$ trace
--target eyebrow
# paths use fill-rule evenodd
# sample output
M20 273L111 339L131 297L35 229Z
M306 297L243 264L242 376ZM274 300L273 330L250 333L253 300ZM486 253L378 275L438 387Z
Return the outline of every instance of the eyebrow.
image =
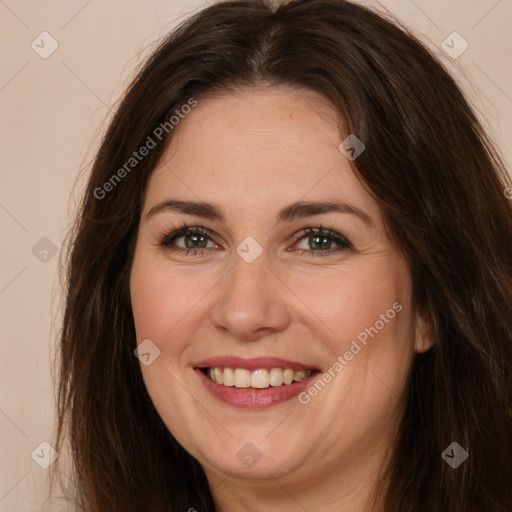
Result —
M330 201L314 202L300 201L291 204L281 209L277 215L278 222L290 222L297 219L328 213L340 213L351 214L357 217L370 227L375 227L375 223L369 215L362 210L350 204L340 201ZM155 214L167 211L174 211L207 219L225 222L225 216L221 208L213 204L205 202L183 201L172 199L168 199L157 204L150 209L146 216L146 220Z

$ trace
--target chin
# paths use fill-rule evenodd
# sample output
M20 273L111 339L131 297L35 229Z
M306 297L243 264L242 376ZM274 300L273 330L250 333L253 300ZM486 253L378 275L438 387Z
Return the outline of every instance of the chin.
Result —
M223 474L238 478L251 479L283 478L292 473L301 472L304 466L307 456L305 443L288 441L277 436L275 440L264 439L269 435L268 431L260 437L240 435L217 449L212 451L211 447L203 447L202 455L196 457L204 468L210 467Z

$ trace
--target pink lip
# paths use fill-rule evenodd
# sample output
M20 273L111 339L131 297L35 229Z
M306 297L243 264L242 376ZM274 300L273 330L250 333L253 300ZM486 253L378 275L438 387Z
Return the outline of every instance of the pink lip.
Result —
M249 359L245 359L233 356L216 356L199 362L194 365L195 368L212 368L216 367L223 368L241 368L253 371L258 369L273 368L277 368L299 370L306 370L315 369L315 368L300 363L278 358L270 357L261 357Z
M286 401L296 396L303 391L320 372L313 372L310 377L300 382L294 383L290 385L285 385L263 389L243 388L228 387L216 383L207 377L199 367L195 367L195 371L203 384L212 395L219 400L229 405L240 408L249 409L260 409L269 407ZM271 367L275 367L276 360L272 358L272 363ZM257 365L256 369L269 366L263 365ZM209 368L212 360L207 360ZM241 368L237 363L236 367ZM303 365L300 369L304 369Z

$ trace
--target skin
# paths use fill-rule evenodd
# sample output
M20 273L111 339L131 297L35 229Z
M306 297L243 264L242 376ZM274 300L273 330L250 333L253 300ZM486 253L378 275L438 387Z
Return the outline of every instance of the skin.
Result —
M342 139L336 113L317 93L283 87L261 87L200 98L196 107L176 126L169 148L148 181L130 279L132 304L138 343L149 338L161 352L150 366L140 364L145 384L159 414L178 442L203 465L218 511L289 511L304 510L352 512L381 509L370 505L371 492L386 461L403 410L406 379L414 353L426 351L431 345L425 321L412 309L410 272L404 256L390 243L379 208L351 169L353 164L337 149ZM346 352L359 333L372 326L396 301L403 307L306 406L295 398L266 409L248 410L233 407L213 398L193 370L194 364L210 356L229 355L244 357L272 356L293 360L326 371ZM365 212L373 220L373 227L351 213L330 212L284 222L275 220L278 210L296 201L321 201L341 200ZM146 217L151 208L170 198L213 203L224 210L225 222L167 210ZM160 238L185 224L210 230L211 236L195 243L204 249L196 254L174 251L169 247L185 249L186 238L177 238L171 246L160 246ZM354 249L341 248L335 241L316 249L311 236L297 240L292 236L321 225L347 238ZM250 235L264 250L250 265L236 253L237 246ZM250 441L262 454L257 463L247 468L236 455Z

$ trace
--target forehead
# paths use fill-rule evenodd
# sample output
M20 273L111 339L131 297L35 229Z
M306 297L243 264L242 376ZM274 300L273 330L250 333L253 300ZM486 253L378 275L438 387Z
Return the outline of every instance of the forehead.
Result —
M337 148L345 136L340 131L340 116L322 96L312 91L302 89L262 87L198 98L197 106L173 129L171 142L149 180L145 208L146 213L154 202L165 200L167 196L229 204L248 212L278 210L285 204L301 200L309 201L327 199L334 199L352 203L370 213L375 218L379 217L377 205L358 179L346 157Z

